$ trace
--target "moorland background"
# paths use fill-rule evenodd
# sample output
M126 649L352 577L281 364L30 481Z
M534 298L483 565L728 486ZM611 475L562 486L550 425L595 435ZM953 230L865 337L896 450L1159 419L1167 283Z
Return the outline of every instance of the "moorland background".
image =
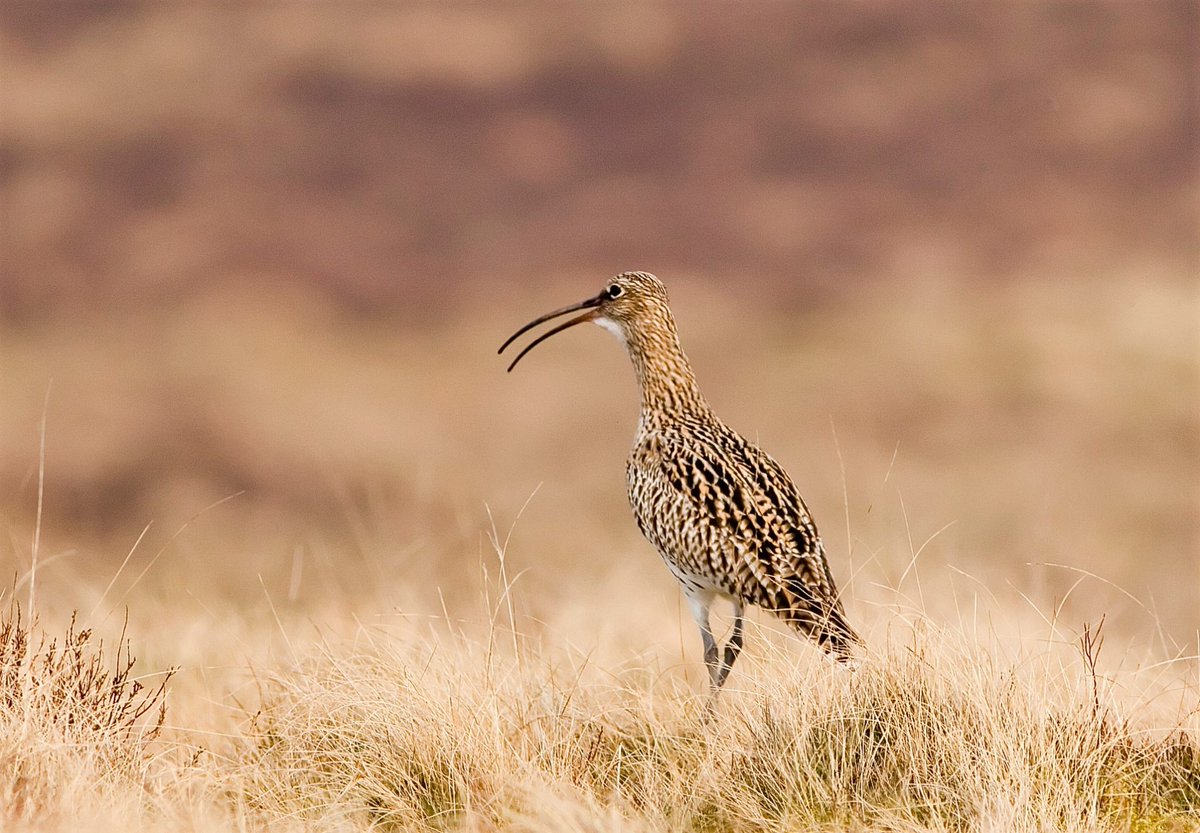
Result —
M483 595L501 569L489 536L509 537L503 566L524 633L700 687L696 640L673 582L629 519L622 464L636 422L636 388L621 350L599 329L575 330L538 349L510 376L494 348L530 317L594 293L610 273L645 268L667 281L685 344L711 403L730 424L768 448L794 476L819 521L852 617L877 642L910 610L939 623L968 621L1019 639L1047 640L1053 618L1070 634L1102 618L1109 641L1153 662L1196 653L1200 582L1200 11L1194 2L799 4L701 5L4 3L0 16L0 572L27 606L37 527L36 612L53 628L76 610L110 639L124 621L147 673L178 665L167 731L177 742L234 734L254 710L253 668L289 662L309 644L367 628L407 638L449 621L467 633L489 630ZM762 620L781 656L804 663L806 652ZM745 673L770 674L772 659L751 647Z

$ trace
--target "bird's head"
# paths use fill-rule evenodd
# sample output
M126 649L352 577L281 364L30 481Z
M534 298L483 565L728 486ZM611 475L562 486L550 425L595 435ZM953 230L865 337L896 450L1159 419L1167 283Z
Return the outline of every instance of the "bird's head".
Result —
M661 319L667 322L671 321L666 288L656 276L646 272L624 272L610 279L598 294L583 301L548 313L528 323L511 336L499 349L500 354L522 334L547 321L569 313L583 311L579 315L556 326L539 336L519 353L508 368L510 372L527 352L551 336L577 324L591 321L610 331L626 344L630 343L632 334L649 323Z

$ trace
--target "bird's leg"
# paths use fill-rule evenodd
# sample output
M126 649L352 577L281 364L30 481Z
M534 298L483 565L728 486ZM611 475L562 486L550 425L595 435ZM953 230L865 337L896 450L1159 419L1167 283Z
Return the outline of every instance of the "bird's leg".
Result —
M709 610L712 599L711 595L691 594L690 592L687 596L691 612L696 623L700 630L703 642L705 663L710 676L710 694L714 695L719 687L718 678L720 671L718 647L710 627L709 616Z
M718 689L723 685L737 658L743 645L743 622L744 606L740 600L734 600L734 623L732 633L724 648L723 662L715 679L715 687Z

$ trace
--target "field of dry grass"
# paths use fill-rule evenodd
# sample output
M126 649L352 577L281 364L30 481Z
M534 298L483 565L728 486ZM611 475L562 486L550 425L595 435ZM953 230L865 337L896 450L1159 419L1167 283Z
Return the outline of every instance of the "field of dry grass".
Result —
M6 830L303 830L754 831L829 830L1180 831L1194 830L1200 818L1200 695L1194 656L1161 660L1156 653L1106 644L1103 622L1078 627L1042 620L1020 605L971 600L954 620L925 617L900 595L868 617L870 653L861 669L847 673L780 633L751 629L752 649L733 676L714 720L704 723L701 674L663 639L603 645L562 636L568 629L518 613L527 601L519 579L507 574L503 543L483 557L489 573L472 615L412 616L397 612L357 622L348 599L340 612L287 612L265 591L262 611L212 610L199 626L167 601L134 606L144 631L129 636L145 656L132 666L119 641L22 625L10 608L0 640L0 690L6 704L0 734L0 798ZM172 676L163 673L165 659L180 663ZM164 684L169 710L158 711Z
M23 645L11 611L3 640L0 801L6 829L53 830L949 830L1188 831L1200 824L1200 675L1192 626L1197 590L1190 509L1195 420L1186 391L1196 371L1186 324L1194 299L1169 283L1113 286L1111 294L1032 283L995 289L985 302L946 290L830 306L799 320L678 280L676 307L697 368L717 408L777 453L803 484L831 544L832 564L871 650L862 669L848 674L762 616L712 723L702 723L703 668L691 623L671 581L626 515L620 470L636 403L624 358L603 332L573 332L507 377L493 354L498 337L545 304L532 297L473 312L437 333L342 333L340 320L300 303L273 318L278 330L222 312L221 340L198 356L267 431L249 426L227 463L252 470L292 464L298 509L166 482L157 522L111 549L70 550L47 501L33 604L40 620ZM83 391L94 354L64 348L47 407L47 479L61 455L88 452L66 391ZM13 583L4 595L30 625L31 527L11 537ZM32 338L9 343L9 373L33 391L45 352ZM339 482L338 470L368 470L372 455L404 473ZM131 356L139 333L129 328L94 344ZM909 408L927 408L921 436L905 434ZM72 610L92 639L63 640ZM805 385L808 397L775 394L781 379ZM125 397L138 396L136 378L109 377ZM1096 388L1141 393L1139 409ZM1128 538L1139 538L1154 557L1128 557ZM126 366L132 377L155 372L150 358ZM304 375L281 383L297 352ZM759 375L740 370L750 356L761 358ZM138 657L127 675L120 650Z

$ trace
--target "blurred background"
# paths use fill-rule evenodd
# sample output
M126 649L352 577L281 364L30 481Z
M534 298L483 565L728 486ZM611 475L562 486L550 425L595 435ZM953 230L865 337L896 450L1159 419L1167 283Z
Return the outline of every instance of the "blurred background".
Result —
M76 606L154 596L177 612L265 606L317 616L323 608L455 614L499 566L489 537L510 538L505 568L523 587L522 605L552 628L629 636L680 627L676 586L635 528L625 502L623 464L637 418L635 382L618 345L596 328L575 329L540 347L510 376L494 349L527 319L594 294L615 271L648 269L668 282L684 342L710 401L727 422L771 451L792 474L815 512L854 618L877 631L898 599L946 617L983 599L1009 599L1077 621L1098 617L1166 648L1195 641L1200 605L1200 84L1200 6L1193 2L774 3L726 4L87 3L8 0L0 13L0 569L25 593L36 525L43 418L45 457L38 582L44 603Z

